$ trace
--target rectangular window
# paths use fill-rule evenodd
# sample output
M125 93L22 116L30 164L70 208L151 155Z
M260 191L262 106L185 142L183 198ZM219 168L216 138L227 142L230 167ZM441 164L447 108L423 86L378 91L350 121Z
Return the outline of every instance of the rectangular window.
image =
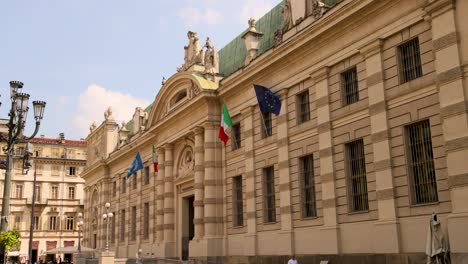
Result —
M410 125L405 128L405 133L407 145L407 157L410 177L412 202L414 204L420 204L436 202L438 201L438 196L432 147L430 125L429 120L425 120L411 125Z
M143 222L143 239L149 239L149 224L150 220L149 213L149 203L147 202L145 203L144 204Z
M117 217L114 211L113 213L113 217L111 219L111 235L110 239L111 243L115 243L116 233L116 217Z
M133 175L132 180L132 187L133 189L137 189L137 174L136 171Z
M358 84L357 71L356 67L353 68L348 70L342 73L341 74L341 86L342 100L342 104L343 106L351 104L356 102L359 101L359 91Z
M49 219L49 230L56 230L57 226L56 227L57 220L57 216L50 216Z
M35 170L38 176L42 175L43 169L43 165L37 164L35 166Z
M34 152L36 157L42 157L43 148L42 147L38 147L34 146Z
M261 118L260 123L261 121L262 134L262 138L264 138L268 137L272 135L272 116L270 112L261 112Z
M302 215L304 218L317 216L317 213L315 199L315 187L314 176L313 159L313 155L309 155L301 158L300 159L301 186L302 190Z
M51 157L55 158L59 158L60 156L60 150L57 148L51 148Z
M422 72L420 50L418 37L403 44L398 47L399 70L400 74L400 83L402 84L407 82L418 78L422 76Z
M16 185L16 198L20 199L23 198L23 185Z
M125 241L125 231L126 233L125 226L125 209L123 209L121 210L120 221L120 235L119 237L120 241Z
M233 225L236 226L243 226L243 193L242 176L235 176L237 177L233 177L233 211L234 209L233 216Z
M240 123L236 123L232 125L232 133L231 131L232 137L232 142L231 142L233 151L234 150L239 149L241 146L241 128Z
M150 170L149 166L146 166L144 169L144 184L146 185L150 183Z
M68 189L68 199L75 199L75 187L70 186Z
M274 166L266 168L263 169L264 185L264 215L265 213L264 221L267 223L276 222L275 194L274 171Z
M20 215L16 215L15 217L14 228L18 230L21 230L22 217Z
M53 165L51 166L52 172L52 176L59 176L60 174L60 166L58 165Z
M54 185L55 186L51 186L51 199L58 199L58 186Z
M74 167L69 167L69 171L68 171L70 176L75 176L76 174L76 168Z
M73 231L74 229L74 217L72 216L67 216L66 221L66 230L69 231Z
M300 124L310 120L310 116L309 97L309 91L307 90L297 95L296 100L297 104L298 122Z
M131 224L131 239L132 241L136 240L136 219L137 211L136 206L134 206L132 207Z
M117 182L115 181L113 181L112 186L112 192L114 198L117 194Z
M350 202L349 207L351 212L368 211L368 199L367 184L365 162L364 144L362 139L346 144L346 154L347 166L348 184L349 200Z
M39 230L39 216L34 216L34 224L33 226L34 230Z
M41 200L41 186L36 186L35 195L35 202L38 202L38 204Z
M121 187L122 193L126 193L126 177L123 177L122 180L122 186Z

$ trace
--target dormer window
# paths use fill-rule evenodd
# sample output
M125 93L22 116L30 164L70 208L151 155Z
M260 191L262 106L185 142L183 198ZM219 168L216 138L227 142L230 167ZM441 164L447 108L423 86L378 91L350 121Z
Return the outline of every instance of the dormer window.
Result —
M187 92L188 91L184 90L180 92L175 96L175 99L174 104L178 103L179 102L185 98L186 98L187 94Z

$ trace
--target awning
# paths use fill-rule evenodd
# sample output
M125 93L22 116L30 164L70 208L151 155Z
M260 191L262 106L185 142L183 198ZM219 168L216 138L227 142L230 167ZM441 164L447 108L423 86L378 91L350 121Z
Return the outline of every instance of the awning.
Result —
M17 251L11 251L6 254L9 256L27 256L28 254L28 253Z
M75 242L76 241L64 241L64 247L73 247Z
M46 254L51 254L70 253L79 253L78 247L76 246L72 246L74 247L64 247L54 248L50 250L47 250ZM89 248L82 246L81 247L81 252L84 253L89 252L93 252L97 250Z
M46 241L46 249L49 250L53 249L57 247L57 241Z

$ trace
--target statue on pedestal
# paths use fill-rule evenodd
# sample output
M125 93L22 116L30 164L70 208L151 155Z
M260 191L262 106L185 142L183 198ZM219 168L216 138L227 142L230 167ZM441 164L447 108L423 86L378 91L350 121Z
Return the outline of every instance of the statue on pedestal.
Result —
M208 37L205 46L206 47L206 51L204 53L205 72L206 74L215 75L220 72L219 71L219 57L218 53Z

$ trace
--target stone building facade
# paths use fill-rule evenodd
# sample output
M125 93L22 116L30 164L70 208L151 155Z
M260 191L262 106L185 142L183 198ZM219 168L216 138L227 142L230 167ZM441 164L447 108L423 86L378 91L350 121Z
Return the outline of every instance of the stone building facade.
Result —
M322 1L286 0L256 21L249 21L250 28L219 51L219 74L203 71L203 60L191 49L198 40L196 33L190 32L184 65L162 85L153 102L146 110L138 109L131 123L120 126L108 115L99 127L92 126L88 138L88 164L83 176L86 182L86 245L103 248L106 242L106 224L101 217L106 202L110 202L114 217L109 224L110 249L119 257L133 257L140 247L144 256L205 260L229 263L284 263L288 255L296 254L301 263L355 261L359 263L418 263L425 260L426 235L431 214L437 213L449 241L453 263L465 263L468 259L468 165L464 161L468 154L467 73L468 52L467 1L438 0ZM252 84L260 84L271 88L283 100L279 116L260 113ZM222 102L227 105L234 124L230 131L230 140L225 147L218 138ZM126 173L137 152L141 154L145 168L127 178ZM152 170L152 146L156 148L159 170Z
M67 246L77 246L79 236L77 227L78 213L83 213L84 205L83 193L84 181L80 176L86 165L86 141L65 139L64 133L57 138L36 137L28 141L32 146L33 153L30 159L33 165L28 171L22 170L22 158L14 159L11 184L10 212L8 229L16 228L21 233L21 247L10 252L9 256L18 256L20 260L28 255L29 247L29 239L31 223L31 208L33 200L33 187L34 173L36 173L36 193L33 230L33 259L34 263L40 256L42 260L65 259L72 260L72 254L47 254L47 250ZM15 157L23 156L26 147L24 142L17 144L15 148ZM3 194L5 170L0 170L0 193Z

